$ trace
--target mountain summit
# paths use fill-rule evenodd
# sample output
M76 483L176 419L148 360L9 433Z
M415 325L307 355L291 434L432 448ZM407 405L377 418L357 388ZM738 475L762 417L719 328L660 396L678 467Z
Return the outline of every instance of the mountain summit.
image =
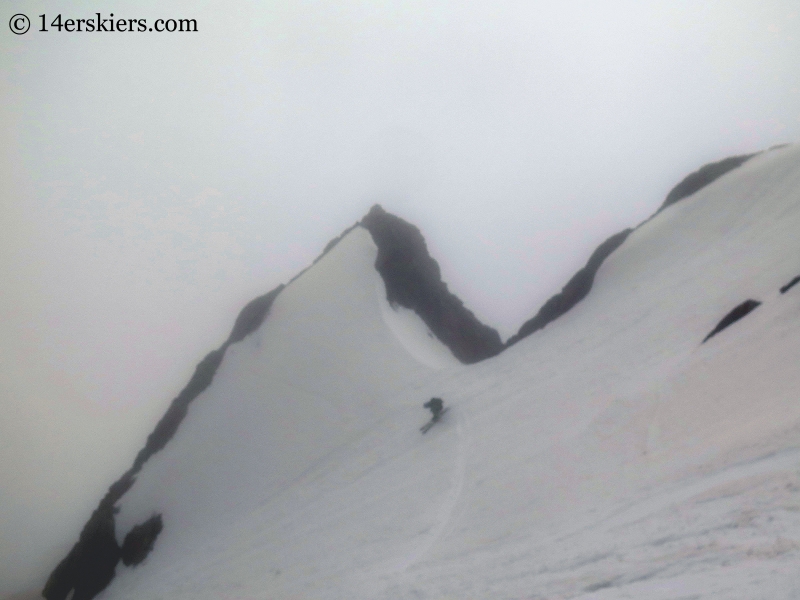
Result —
M330 244L311 268L244 307L227 341L202 361L185 389L176 397L128 472L112 485L70 552L51 575L43 594L50 600L181 598L535 598L791 598L799 594L800 421L800 343L800 251L800 148L789 147L729 161L692 178L651 219L604 242L581 271L506 344L448 291L418 229L377 207ZM450 411L423 437L418 428L428 420L422 404L433 396L443 398Z

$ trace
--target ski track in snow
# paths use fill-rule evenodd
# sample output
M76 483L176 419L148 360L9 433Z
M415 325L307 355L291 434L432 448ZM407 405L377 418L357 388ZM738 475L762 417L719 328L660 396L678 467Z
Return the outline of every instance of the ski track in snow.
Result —
M468 440L464 432L464 414L459 410L457 421L458 450L452 478L453 482L450 490L440 506L438 512L435 525L424 534L416 549L409 555L399 562L390 572L404 572L422 559L442 536L449 524L454 511L463 493L468 455Z

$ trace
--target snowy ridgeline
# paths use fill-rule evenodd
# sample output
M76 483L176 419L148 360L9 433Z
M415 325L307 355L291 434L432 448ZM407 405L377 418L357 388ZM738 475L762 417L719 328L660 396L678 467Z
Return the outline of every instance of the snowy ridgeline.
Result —
M151 553L136 568L121 565L102 599L332 598L352 599L535 598L790 598L800 596L800 288L780 291L800 270L800 149L786 148L759 155L637 228L599 269L591 293L564 316L495 357L471 366L461 365L413 312L388 304L382 281L374 267L377 248L366 229L355 227L319 261L278 295L260 329L229 347L210 387L196 398L171 442L146 462L132 487L117 504L116 539L157 514L164 524ZM442 396L451 410L426 436L418 432L427 417L420 405L431 396ZM729 311L749 298L760 306L701 344Z

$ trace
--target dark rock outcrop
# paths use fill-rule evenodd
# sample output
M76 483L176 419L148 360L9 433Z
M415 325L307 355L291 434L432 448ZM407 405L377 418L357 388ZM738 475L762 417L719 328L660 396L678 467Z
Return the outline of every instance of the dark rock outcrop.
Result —
M197 365L194 375L186 386L173 401L166 412L147 439L145 446L138 454L134 462L134 468L137 473L147 460L154 454L164 448L177 431L180 424L188 412L188 405L211 384L217 369L221 363L227 344L226 342L221 348L211 352Z
M359 225L358 221L346 229L338 236L329 241L321 253L313 260L312 264L307 267L295 275L288 283L292 283L304 274L305 272L316 264L340 242L345 236Z
M627 229L609 238L595 250L585 267L579 271L569 280L560 293L553 296L545 303L534 317L523 324L517 333L506 341L506 347L510 346L545 326L567 312L588 295L593 283L595 274L604 260L624 242L633 229ZM637 229L655 217L667 207L693 194L730 171L740 166L758 153L729 157L717 162L707 164L687 176L671 190L658 210L650 217L638 225ZM779 145L769 150L785 146Z
M318 262L328 253L349 233L359 225L358 221L351 226L346 229L338 236L329 241L324 248L322 252L318 257L313 260L312 266Z
M110 583L115 574L115 569L120 557L120 549L116 541L113 504L103 501L95 511L84 528L78 541L67 556L59 564L50 576L43 591L43 596L49 599L66 598L70 591L74 589L72 600L90 600Z
M786 284L780 288L780 292L781 294L785 294L787 292L798 283L800 283L800 275L798 275Z
M175 434L188 411L189 406L211 383L228 347L258 329L266 317L272 304L284 286L280 285L269 293L248 303L239 314L229 337L220 348L211 352L198 364L190 381L173 401L148 438L143 449L139 452L131 468L112 485L84 527L78 541L50 575L42 593L49 600L65 600L71 591L75 590L72 600L89 600L105 588L113 579L117 565L126 552L129 557L144 552L142 560L149 550L145 551L147 535L151 535L150 548L163 525L159 515L156 523L151 519L138 527L143 527L134 534L135 527L126 537L121 549L115 540L114 506L135 482L135 476L151 456L165 447Z
M696 171L687 176L671 190L657 212L660 212L669 206L693 194L730 171L740 166L758 153L750 154L729 157L717 162L706 164Z
M156 539L162 530L163 526L162 518L160 514L156 514L144 522L133 527L125 537L121 550L121 561L127 566L135 566L141 563L152 550Z
M515 335L508 339L506 345L510 346L545 326L567 312L588 295L593 285L595 275L606 258L624 242L633 230L626 229L605 240L593 253L585 266L581 269L569 280L560 293L553 296L545 303L534 317L523 324Z
M418 229L400 218L386 212L376 204L359 223L369 231L378 249L375 266L385 282L388 302L412 309L421 317L434 335L447 346L462 363L474 363L498 354L504 347L497 331L481 323L447 287L441 278L439 265L428 253L424 238Z
M242 309L237 317L233 328L227 341L228 345L242 341L245 337L258 329L263 322L277 295L281 292L284 286L280 285L268 293L258 297L251 301Z
M737 306L727 314L723 318L708 335L704 338L702 343L704 343L712 337L748 314L762 303L752 299L748 299Z

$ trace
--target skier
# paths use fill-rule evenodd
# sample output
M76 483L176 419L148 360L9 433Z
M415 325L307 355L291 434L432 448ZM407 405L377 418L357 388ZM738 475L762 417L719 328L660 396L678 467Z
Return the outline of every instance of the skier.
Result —
M443 411L443 402L441 398L433 397L427 402L422 405L431 411L432 415L432 420L437 421L440 417Z
M441 417L448 409L444 408L442 399L434 397L424 404L424 407L429 409L433 415L430 421L421 427L420 430L424 435L434 424L438 422Z

